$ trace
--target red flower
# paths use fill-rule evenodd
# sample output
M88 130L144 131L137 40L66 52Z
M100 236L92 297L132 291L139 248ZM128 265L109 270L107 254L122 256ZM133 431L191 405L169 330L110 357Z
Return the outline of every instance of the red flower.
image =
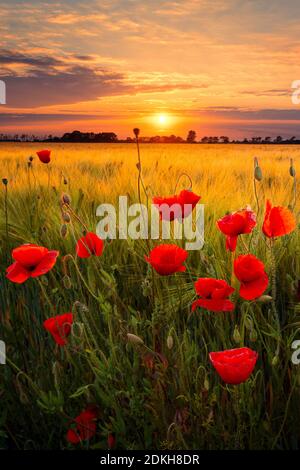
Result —
M153 203L158 209L160 214L160 218L164 220L171 221L175 219L181 219L190 215L192 211L201 198L201 197L197 195L191 191L187 190L182 190L179 195L175 195L167 197L161 197L157 196L153 198Z
M246 347L233 349L217 352L211 352L209 355L210 361L224 382L228 384L232 384L236 385L246 381L254 369L258 357L258 353Z
M6 277L13 282L18 283L22 283L31 277L37 277L43 275L52 269L56 262L59 252L54 250L50 251L47 248L33 244L25 244L15 248L12 252L12 256L15 261L12 265L7 268L6 273Z
M234 305L228 298L235 290L230 286L229 286L225 280L219 280L211 278L199 278L195 283L195 288L197 295L202 297L193 302L192 307L193 312L197 307L201 307L211 311L217 312L222 311L231 311L234 309Z
M109 433L108 436L107 441L108 447L109 449L113 449L115 447L116 441L115 433Z
M74 420L76 424L75 428L70 428L67 433L67 439L71 444L77 444L83 441L91 439L96 433L96 423L97 413L95 407L89 407L79 414Z
M266 211L264 220L263 225L263 232L267 237L272 238L281 236L286 235L292 232L296 227L296 221L294 216L292 212L287 208L279 206L273 208L271 202L267 199L266 207Z
M146 261L150 263L157 273L161 275L168 275L173 274L177 272L182 272L186 270L186 267L182 265L186 259L188 255L187 251L173 244L163 244L156 247L150 252L149 257L145 257Z
M50 332L54 339L56 343L60 345L60 346L64 346L67 342L66 338L68 337L71 331L71 327L73 322L73 313L66 313L64 314L49 318L45 320L43 324L45 329Z
M102 255L104 247L104 243L102 239L99 238L96 234L92 232L88 232L87 234L79 239L76 246L76 252L79 258L89 258L91 255L100 256Z
M253 255L249 254L247 255L240 255L234 262L234 271L235 275L240 282L240 296L247 300L252 300L262 295L266 289L268 285L268 277L265 272L264 263Z
M51 151L46 149L36 152L41 162L46 164L50 162L50 157Z
M250 210L247 209L235 212L234 212L225 216L217 221L217 224L220 231L226 235L226 249L232 252L236 249L238 235L250 233L256 225L256 216L254 212Z

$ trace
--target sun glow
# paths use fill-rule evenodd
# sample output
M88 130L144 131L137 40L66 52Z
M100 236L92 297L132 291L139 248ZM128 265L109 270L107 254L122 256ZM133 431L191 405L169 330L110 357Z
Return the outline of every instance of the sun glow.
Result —
M168 121L168 117L164 114L162 114L158 116L158 120L159 124L164 125L166 125Z

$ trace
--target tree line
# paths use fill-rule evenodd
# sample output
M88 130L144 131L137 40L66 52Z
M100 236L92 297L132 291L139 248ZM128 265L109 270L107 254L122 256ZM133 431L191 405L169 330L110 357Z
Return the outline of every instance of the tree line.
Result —
M76 130L70 133L66 133L59 137L51 135L39 136L32 134L12 134L14 135L0 133L0 141L5 142L45 142L80 143L132 143L136 140L132 137L128 137L124 139L119 139L116 133L112 132L102 132L98 133L90 132L82 132ZM140 142L145 143L179 143L202 144L227 144L231 143L246 144L300 144L300 140L293 136L285 140L281 135L274 137L268 136L264 137L256 136L250 138L236 139L231 140L228 136L207 136L197 139L196 131L190 130L187 135L186 139L175 135L165 136L139 137Z

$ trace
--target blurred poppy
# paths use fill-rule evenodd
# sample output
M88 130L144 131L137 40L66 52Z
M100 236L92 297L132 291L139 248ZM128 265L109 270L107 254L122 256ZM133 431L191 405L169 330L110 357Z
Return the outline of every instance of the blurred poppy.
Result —
M288 208L279 206L273 207L272 206L271 202L267 199L265 216L263 224L263 232L267 237L272 238L286 235L292 232L296 227L296 221L294 216L292 212Z
M33 244L25 244L15 248L12 252L12 258L16 261L6 269L6 277L13 282L18 283L22 283L31 277L37 277L43 275L52 269L56 262L59 252L54 250L50 251L47 248Z
M264 292L268 286L268 279L263 262L251 254L246 255L240 255L234 262L234 271L235 275L240 282L241 283L239 292L241 297L247 300L252 300L261 296Z
M63 347L67 342L66 338L68 337L71 331L71 327L73 322L73 313L66 313L64 314L49 318L45 320L43 324L45 329L50 332L54 339L57 344Z
M104 243L102 239L99 238L96 234L92 232L88 232L87 234L79 239L76 246L76 252L78 257L83 258L89 258L91 255L100 256L102 255L104 247Z
M116 438L115 433L109 433L108 436L107 441L108 447L109 449L113 449L115 446L116 442Z
M94 407L89 407L82 412L74 419L76 426L69 429L67 433L67 441L73 444L77 444L83 441L91 439L95 435L96 431L96 424L97 412Z
M160 219L169 221L173 221L175 219L181 219L190 215L192 211L201 198L201 197L189 190L182 190L179 195L175 195L167 197L161 197L157 196L153 198L153 204L158 208L160 215Z
M211 352L209 355L210 361L224 382L228 384L232 384L236 385L246 381L252 373L258 357L258 353L246 347L242 348L239 348L217 352Z
M199 278L195 283L195 288L197 295L201 297L201 298L194 301L192 305L192 311L194 311L197 307L201 307L211 311L232 311L234 308L234 304L227 298L234 292L234 288L227 284L226 280L219 280L211 278Z
M45 149L37 152L36 152L41 162L46 164L50 162L50 158L51 152L50 150Z
M225 216L217 221L218 227L222 233L226 235L226 249L232 252L236 249L238 235L250 233L256 225L256 216L254 212L248 209L245 209L240 211L234 212Z
M173 244L163 244L156 247L150 252L149 257L145 256L145 260L150 263L157 273L164 276L173 274L177 272L182 272L186 270L186 266L182 266L188 255L187 251Z

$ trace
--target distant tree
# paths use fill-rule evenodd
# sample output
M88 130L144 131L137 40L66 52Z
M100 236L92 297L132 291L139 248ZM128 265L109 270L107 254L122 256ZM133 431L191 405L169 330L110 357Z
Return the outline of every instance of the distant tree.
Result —
M188 133L188 135L186 141L189 143L195 143L196 139L196 132L194 130L190 130Z
M229 143L229 137L227 136L220 136L220 138L221 142L226 144Z
M209 137L205 136L201 139L201 143L208 143L208 138Z
M270 136L266 136L264 140L264 143L270 143L271 139L271 137Z
M280 136L277 136L274 140L275 143L281 143L283 139L282 136L278 135Z

